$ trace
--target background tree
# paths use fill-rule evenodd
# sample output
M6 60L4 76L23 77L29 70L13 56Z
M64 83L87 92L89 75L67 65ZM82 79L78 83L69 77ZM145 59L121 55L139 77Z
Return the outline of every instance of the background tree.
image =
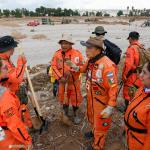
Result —
M121 10L120 9L117 13L117 16L122 16L123 15L123 11Z
M10 15L10 10L6 9L4 11L3 9L3 14L5 17L9 17Z

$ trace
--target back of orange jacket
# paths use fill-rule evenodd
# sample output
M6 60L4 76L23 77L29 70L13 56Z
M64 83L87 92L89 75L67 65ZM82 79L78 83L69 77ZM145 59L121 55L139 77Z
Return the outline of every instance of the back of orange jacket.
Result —
M134 86L138 88L141 86L142 86L142 84L139 78L136 70L139 64L140 59L140 55L138 49L140 45L140 43L139 42L135 42L129 46L127 50L126 55L125 62L122 74L122 79L124 82L124 91L123 89L124 98L129 101L131 100L131 97L129 95L129 88L132 86Z

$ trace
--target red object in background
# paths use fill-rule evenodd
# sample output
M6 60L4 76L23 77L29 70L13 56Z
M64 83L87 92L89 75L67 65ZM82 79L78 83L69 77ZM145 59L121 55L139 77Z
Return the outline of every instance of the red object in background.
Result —
M35 20L30 22L26 25L29 26L37 26L41 24L37 21Z

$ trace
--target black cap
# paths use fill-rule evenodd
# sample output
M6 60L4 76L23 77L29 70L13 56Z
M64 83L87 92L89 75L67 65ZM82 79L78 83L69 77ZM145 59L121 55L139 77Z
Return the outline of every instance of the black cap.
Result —
M14 38L10 36L3 36L5 37L1 37L0 40L0 53L2 53L8 51L9 49L17 47L18 42L14 40Z
M130 31L129 36L127 39L131 38L134 39L138 40L140 36L138 32L134 31L135 32L131 32Z

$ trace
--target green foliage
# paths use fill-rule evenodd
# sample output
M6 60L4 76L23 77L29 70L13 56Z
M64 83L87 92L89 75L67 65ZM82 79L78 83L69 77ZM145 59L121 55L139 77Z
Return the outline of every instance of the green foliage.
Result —
M117 13L117 16L122 16L123 15L123 11L121 10L120 9Z
M110 14L106 13L103 15L106 17L110 17Z
M98 12L97 11L96 16L102 16L104 14L102 12Z
M10 15L10 10L6 9L4 11L3 9L3 14L5 17L9 17Z

